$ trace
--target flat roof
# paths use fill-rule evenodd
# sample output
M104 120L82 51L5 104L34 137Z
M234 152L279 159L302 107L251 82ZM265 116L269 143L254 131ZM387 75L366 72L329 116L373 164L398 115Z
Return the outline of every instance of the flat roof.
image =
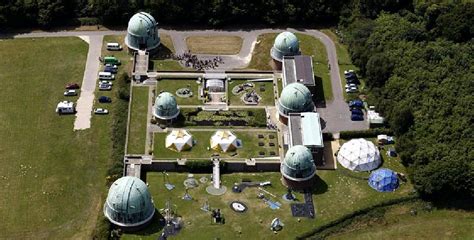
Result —
M290 114L289 117L289 122L288 122L290 138L290 146L303 145L309 147L317 147L321 148L324 147L321 127L319 114L314 112L303 112L305 113Z
M305 55L299 55L295 56L285 56L283 60L283 67L282 65L284 81L284 86L295 82L299 82L307 86L315 86L315 81L313 69L312 57Z

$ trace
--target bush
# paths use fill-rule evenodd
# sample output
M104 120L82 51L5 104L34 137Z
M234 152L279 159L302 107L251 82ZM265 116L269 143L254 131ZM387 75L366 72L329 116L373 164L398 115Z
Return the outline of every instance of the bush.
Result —
M340 138L343 139L362 138L368 138L375 137L380 134L393 135L393 131L389 129L385 128L377 128L375 129L371 129L360 131L341 131L340 134Z
M187 170L192 173L208 173L212 172L213 162L209 160L188 160L186 163ZM227 164L225 161L220 161L220 164L221 172L223 172L226 170Z

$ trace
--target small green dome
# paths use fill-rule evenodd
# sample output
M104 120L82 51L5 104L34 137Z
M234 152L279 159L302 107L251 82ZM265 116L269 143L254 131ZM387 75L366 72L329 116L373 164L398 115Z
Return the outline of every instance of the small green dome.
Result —
M157 98L156 97L155 105L154 116L160 119L168 120L171 119L175 118L179 115L180 111L176 101L176 99L171 93L167 92L162 92L164 93L159 94Z
M293 33L289 32L281 32L275 39L274 44L271 50L271 54L272 58L281 62L282 61L284 56L290 56L299 55L300 51L299 47L299 43L298 39Z
M301 145L297 145L292 147L288 150L286 154L283 162L281 165L281 172L285 178L295 181L302 181L307 180L314 176L316 171L316 167L313 160L313 157L309 149Z
M153 32L156 27L157 24L154 18L149 14L145 12L140 12L134 15L133 15L128 24L128 33L137 36L147 36L152 32Z
M300 83L291 83L284 88L281 93L278 103L278 109L281 115L288 116L289 113L310 112L314 110L314 106L311 93L307 87Z
M134 177L126 176L115 181L111 186L109 190L106 202L104 205L104 215L114 224L123 227L136 227L145 224L154 216L155 208L146 184L141 179Z

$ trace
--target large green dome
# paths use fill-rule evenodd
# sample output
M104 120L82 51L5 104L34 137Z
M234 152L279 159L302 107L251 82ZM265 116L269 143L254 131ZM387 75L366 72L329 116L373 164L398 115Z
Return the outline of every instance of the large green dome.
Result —
M127 34L125 42L130 49L137 50L151 50L157 47L160 43L160 39L158 35L157 23L153 16L148 13L144 12L139 12L132 16L128 23Z
M275 39L274 44L270 52L273 59L277 60L281 62L282 61L284 56L290 56L299 55L300 51L298 38L293 33L289 32L286 31L279 34Z
M160 119L167 120L175 118L179 115L180 111L176 101L176 99L171 93L167 92L162 92L164 93L159 94L155 102L155 108L153 113L155 117L159 118Z
M300 83L291 83L284 88L281 93L278 102L278 109L280 113L285 116L288 116L289 113L312 112L314 110L314 106L311 93L307 87Z
M141 179L134 177L126 176L115 181L111 186L109 190L106 202L104 205L104 215L114 224L123 227L136 227L145 224L154 216L155 208L146 184Z
M309 149L301 145L297 145L292 147L288 150L286 154L283 162L281 165L281 172L285 178L295 181L302 181L307 180L314 176L316 171L316 167L314 163L312 154Z

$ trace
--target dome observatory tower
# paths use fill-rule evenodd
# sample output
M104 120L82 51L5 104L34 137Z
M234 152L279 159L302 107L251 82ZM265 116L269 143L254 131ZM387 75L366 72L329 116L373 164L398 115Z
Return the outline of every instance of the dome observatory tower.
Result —
M279 118L282 123L287 124L289 114L291 113L312 112L314 109L314 104L312 100L312 95L310 91L307 87L300 83L291 83L284 88L281 93L280 97L278 101L278 106Z
M277 70L281 70L282 66L283 56L294 56L300 54L299 41L295 34L286 31L279 34L275 39L274 44L270 51L270 54Z
M299 190L312 187L315 174L316 174L316 167L314 163L312 155L309 149L301 145L297 145L290 148L287 152L283 161L281 165L281 172L283 176L283 183L289 188Z
M112 223L127 230L137 230L146 225L153 217L155 212L155 208L147 186L143 181L136 177L125 176L115 181L110 187L106 201L104 205L104 216Z
M139 12L132 16L132 17L129 21L127 31L127 35L125 39L125 43L128 47L129 51L148 50L146 51L153 52L159 46L160 42L160 38L158 34L157 22L151 15L145 12Z
M168 92L164 92L160 94L156 97L153 113L153 115L159 123L161 123L165 124L171 122L179 116L180 110L177 104L176 98L170 93Z

